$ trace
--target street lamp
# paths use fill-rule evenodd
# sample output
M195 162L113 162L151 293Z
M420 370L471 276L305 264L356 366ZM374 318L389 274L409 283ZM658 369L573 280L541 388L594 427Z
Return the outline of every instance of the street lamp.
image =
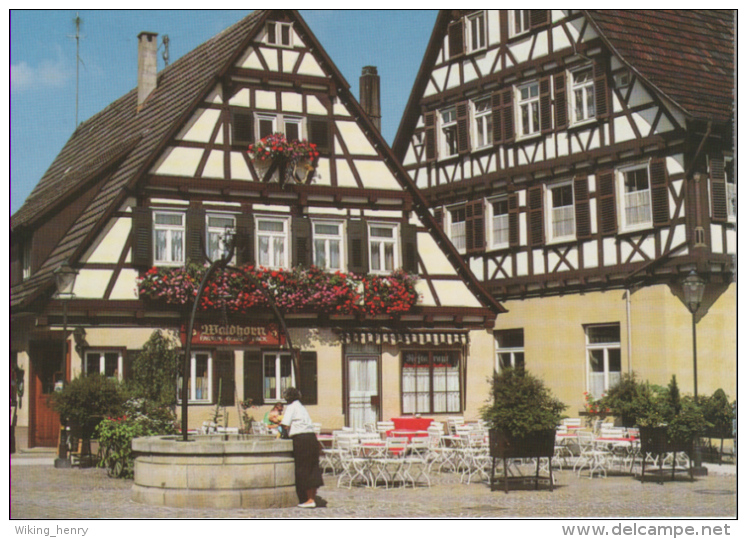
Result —
M694 396L698 397L697 376L697 355L696 332L696 313L701 304L705 288L705 282L693 269L682 282L685 302L692 315L693 358L694 380Z
M693 269L682 282L684 298L686 304L692 316L693 363L694 387L694 397L697 403L698 390L697 381L697 352L696 329L696 313L700 306L702 301L706 283ZM702 466L699 439L699 435L695 441L695 473L699 475L704 475L708 473Z
M64 384L65 379L67 348L67 302L74 296L73 291L78 271L73 268L66 259L53 273L55 280L58 298L63 302L63 325L62 354L61 365L62 381ZM58 455L53 465L57 468L68 468L71 464L67 454L67 442L66 437L60 436Z

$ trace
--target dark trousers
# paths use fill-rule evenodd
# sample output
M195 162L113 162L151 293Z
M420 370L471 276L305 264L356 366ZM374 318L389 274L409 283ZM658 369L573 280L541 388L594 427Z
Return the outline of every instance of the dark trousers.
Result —
M307 501L307 490L314 489L324 486L321 469L319 465L320 449L319 443L314 433L304 433L292 437L293 445L293 453L295 464L295 476L296 490L300 503Z

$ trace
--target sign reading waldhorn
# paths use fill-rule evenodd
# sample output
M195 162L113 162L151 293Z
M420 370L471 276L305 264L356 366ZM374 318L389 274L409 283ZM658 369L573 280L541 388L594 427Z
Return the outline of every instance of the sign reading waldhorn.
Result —
M285 344L285 338L281 335L277 324L272 323L260 325L197 323L193 329L192 338L192 345L249 345L272 346L281 346ZM186 343L187 326L183 324L180 330L180 336L182 344Z

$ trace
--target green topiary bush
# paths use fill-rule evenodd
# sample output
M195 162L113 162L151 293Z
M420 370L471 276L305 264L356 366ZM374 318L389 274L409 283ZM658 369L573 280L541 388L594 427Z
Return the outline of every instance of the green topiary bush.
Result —
M499 373L495 373L491 381L492 402L481 409L481 417L487 423L489 427L499 429L515 437L523 437L535 431L550 429L555 429L560 421L562 412L567 406L554 396L541 380L521 369L505 368Z
M118 416L122 414L124 404L127 399L127 394L121 383L113 378L109 378L101 374L81 375L65 384L61 391L53 393L51 399L52 408L60 414L61 421L65 424L78 429L82 438L90 439L96 427L101 420L109 416Z

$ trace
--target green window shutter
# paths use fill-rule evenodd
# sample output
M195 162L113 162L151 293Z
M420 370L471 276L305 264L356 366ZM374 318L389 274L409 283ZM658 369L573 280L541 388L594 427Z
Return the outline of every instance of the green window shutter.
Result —
M317 368L317 352L311 351L302 351L300 354L300 361L301 373L298 382L298 387L302 395L302 401L304 405L314 405L318 404L318 391Z
M186 252L187 260L201 265L205 260L206 246L206 217L204 208L198 207L196 208L189 208L186 213Z
M152 213L150 208L136 207L132 209L132 262L134 266L141 268L150 268L153 264L153 249L152 238L153 222Z
M350 220L347 227L348 243L348 272L359 274L364 274L368 273L368 250L367 229L365 221L361 220Z
M263 394L263 372L262 355L260 351L254 351L244 350L243 366L244 388L244 400L248 399L252 399L253 405L258 406L264 404Z
M215 356L213 362L213 402L222 406L233 406L235 403L235 386L234 353L231 351L218 351Z

